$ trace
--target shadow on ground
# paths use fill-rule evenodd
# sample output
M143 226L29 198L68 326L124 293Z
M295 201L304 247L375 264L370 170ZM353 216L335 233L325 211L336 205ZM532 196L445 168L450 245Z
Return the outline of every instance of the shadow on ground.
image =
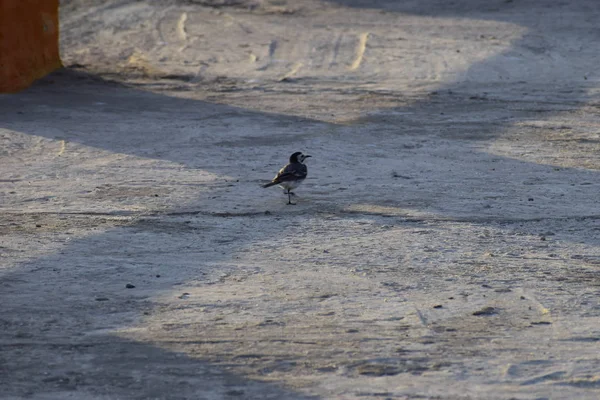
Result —
M246 379L209 363L193 358L186 354L165 350L148 343L142 343L119 338L112 335L98 335L86 338L72 337L25 336L11 339L3 338L1 355L3 383L3 396L15 395L35 399L137 399L171 399L176 400L195 399L317 399L317 397L301 395L274 384ZM44 364L38 367L32 366L38 363Z
M132 219L115 228L65 244L58 254L22 263L2 277L4 288L1 295L5 376L10 378L4 392L24 396L42 393L66 393L71 391L124 398L236 398L304 398L298 394L271 384L242 378L234 371L248 360L231 360L231 355L215 353L211 359L194 359L187 355L97 332L135 325L144 312L152 314L153 298L169 291L176 285L192 281L203 282L220 273L203 264L207 259L212 264L230 259L241 249L254 243L278 237L285 241L287 229L298 224L299 219L331 214L346 218L383 218L393 225L409 220L405 214L407 208L417 211L427 202L402 205L403 198L378 194L376 199L358 188L352 197L342 201L339 194L325 195L290 211L284 207L270 215L264 215L260 197L252 202L250 211L236 210L237 200L225 200L228 212L216 211L201 199L148 215L156 217L170 214L178 219L170 224ZM252 112L234 107L174 98L130 89L89 76L65 71L21 94L3 98L4 127L34 135L50 131L49 139L58 139L145 158L162 158L216 174L236 177L237 166L234 160L241 153L264 154L258 162L268 162L272 150L291 140L299 147L316 134L297 132L307 125L321 128L328 125L318 121ZM227 130L244 131L250 122L266 132L281 131L282 142L270 143L268 134L253 140L242 135L236 139L245 144L227 148L232 159L209 165L201 154L218 151L224 139L224 128L211 138L203 136L209 129L193 129L181 135L176 126L203 125L214 119L217 127L224 115L230 115ZM66 230L93 219L112 216L84 212L70 216L59 211L41 215L40 224L51 225L53 219L68 218ZM164 130L160 125L148 136L149 124L128 131L122 127L137 123L140 113L156 113L175 129ZM50 121L45 129L28 128L29 122L60 117L64 110L79 116L54 127ZM552 167L505 159L510 168L526 168L535 176L552 171ZM460 164L458 180L466 192L473 192L479 183L470 183L469 176L478 172ZM222 228L237 232L232 245L222 246L221 221L230 221ZM224 252L207 255L195 252L193 248L200 239L204 245ZM136 230L154 235L155 248L142 250L147 236L135 236ZM484 225L498 223L495 219L472 216L464 220ZM258 361L269 371L277 369L278 357ZM423 182L424 189L416 187L416 198L427 199L427 192L436 189ZM131 280L145 289L133 294L122 287ZM274 221L268 230L255 230L257 219ZM571 201L585 203L589 194L572 191ZM570 175L581 177L582 171L565 169L562 176L568 180ZM353 211L351 207L357 204L384 208ZM432 218L460 220L452 212ZM248 185L238 183L233 192L248 192ZM196 340L216 341L220 338L204 337L199 330ZM103 132L94 127L107 120L111 121ZM362 143L363 136L340 139ZM500 220L514 221L514 216L500 214ZM292 349L285 359L300 357ZM38 235L33 227L27 234L33 239ZM176 264L164 256L177 254ZM164 390L176 381L178 390ZM174 236L168 232L170 226L180 233ZM319 188L317 178L308 188ZM229 189L217 188L213 194L222 193ZM597 173L590 171L587 178L594 179ZM177 268L177 274L170 277L171 268ZM111 299L107 302L96 300L104 296ZM332 196L341 202L328 200ZM238 120L244 127L236 127Z

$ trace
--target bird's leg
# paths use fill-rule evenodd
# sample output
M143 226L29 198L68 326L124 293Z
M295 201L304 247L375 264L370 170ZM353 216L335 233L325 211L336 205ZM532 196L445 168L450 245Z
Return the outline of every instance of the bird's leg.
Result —
M289 188L287 192L288 196L288 203L286 204L290 205L294 205L296 204L291 202L291 197L293 194L290 190Z

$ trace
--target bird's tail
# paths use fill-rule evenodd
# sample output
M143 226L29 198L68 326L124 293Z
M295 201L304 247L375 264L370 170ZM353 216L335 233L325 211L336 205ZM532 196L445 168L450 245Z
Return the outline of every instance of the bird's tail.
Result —
M277 184L276 182L270 182L266 184L261 187L266 188L273 186Z

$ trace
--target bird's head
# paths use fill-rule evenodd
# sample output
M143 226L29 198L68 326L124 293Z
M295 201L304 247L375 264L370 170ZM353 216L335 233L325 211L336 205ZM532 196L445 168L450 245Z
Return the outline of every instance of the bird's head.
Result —
M301 152L294 152L290 157L289 162L292 163L303 163L306 159L307 158L312 157L309 155L305 155Z

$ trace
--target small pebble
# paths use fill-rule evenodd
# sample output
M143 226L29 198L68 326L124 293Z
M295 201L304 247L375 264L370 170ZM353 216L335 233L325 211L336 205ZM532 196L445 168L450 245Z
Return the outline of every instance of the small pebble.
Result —
M129 289L135 288L136 287L132 284L129 283L124 286Z
M438 309L443 308L443 305L439 304L438 305L434 305L433 307L434 309Z
M534 198L528 198L528 201L534 201Z
M493 307L485 307L472 313L472 315L477 316L487 315L491 315L496 314L496 309Z
M108 301L109 299L105 297L96 297L95 300L98 301Z
M331 311L327 312L317 313L317 315L322 316L331 316L335 315L335 312L334 311Z

